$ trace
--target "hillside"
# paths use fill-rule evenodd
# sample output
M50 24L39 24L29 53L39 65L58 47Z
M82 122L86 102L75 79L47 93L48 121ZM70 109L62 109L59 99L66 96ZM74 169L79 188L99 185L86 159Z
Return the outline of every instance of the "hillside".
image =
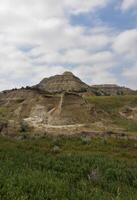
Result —
M132 89L120 86L113 84L105 84L103 85L93 85L92 84L91 89L96 95L103 96L109 96L124 95L132 95L137 94L137 91L132 90Z
M115 129L119 129L122 128L123 130L123 132L134 132L136 136L137 128L137 114L136 116L137 110L136 112L137 104L137 96L135 95L127 95L125 96L101 96L87 97L86 99L90 104L94 105L96 111L96 115L95 122L99 121L102 122L102 128L105 128L106 130L113 127L113 126L118 128ZM97 128L101 129L101 125ZM104 127L103 125L104 123Z
M1 92L0 95L0 131L2 135L6 135L14 137L28 133L30 135L59 134L71 135L83 132L87 132L88 133L96 131L101 131L103 134L109 131L120 132L137 132L137 95L129 95L132 90L124 88L125 92L118 95L114 91L112 97L109 93L107 97L104 93L99 95L99 93L95 94L91 89L92 88L81 81L81 80L68 71L63 74L48 78L43 80L36 86L19 89L15 89ZM106 85L102 88L109 88ZM114 86L109 87L113 90Z
M5 200L43 200L47 199L52 200L120 200L135 200L137 196L137 95L126 95L121 94L117 95L101 96L90 91L89 87L79 80L77 86L77 78L73 77L73 87L63 86L60 81L60 77L56 79L56 84L52 85L51 77L50 83L41 87L41 83L36 86L19 89L15 89L8 91L4 91L0 93L0 167L0 199ZM68 73L64 76L71 77L67 81L69 84L73 75ZM55 87L57 83L58 87Z

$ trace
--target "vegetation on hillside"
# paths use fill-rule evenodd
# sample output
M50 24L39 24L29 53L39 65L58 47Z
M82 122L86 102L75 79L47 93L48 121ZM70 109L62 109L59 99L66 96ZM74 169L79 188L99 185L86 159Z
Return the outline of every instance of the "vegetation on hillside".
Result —
M99 119L101 119L106 120L107 124L109 123L113 125L113 124L124 129L125 131L132 132L136 132L137 130L137 122L135 121L124 118L119 114L120 110L125 107L137 107L137 96L135 95L129 95L127 96L96 96L86 97L89 103L95 105L95 110L99 113L98 115ZM102 115L101 113L102 111ZM111 119L111 123L110 121Z

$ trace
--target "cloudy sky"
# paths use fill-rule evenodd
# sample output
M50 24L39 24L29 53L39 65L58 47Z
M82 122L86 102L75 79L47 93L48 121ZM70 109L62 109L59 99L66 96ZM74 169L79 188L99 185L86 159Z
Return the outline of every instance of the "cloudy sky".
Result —
M115 83L137 89L137 0L0 0L0 90L23 86L36 84L38 82L44 77L50 76L55 74L59 74L67 70L71 71L90 84Z

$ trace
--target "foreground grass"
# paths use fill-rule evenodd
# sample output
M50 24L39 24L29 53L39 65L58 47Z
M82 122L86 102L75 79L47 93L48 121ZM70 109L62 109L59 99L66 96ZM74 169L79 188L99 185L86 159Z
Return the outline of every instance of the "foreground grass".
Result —
M135 141L118 140L110 139L100 139L78 138L50 138L46 137L46 138L34 140L18 141L0 138L0 199L5 200L137 200L137 146Z

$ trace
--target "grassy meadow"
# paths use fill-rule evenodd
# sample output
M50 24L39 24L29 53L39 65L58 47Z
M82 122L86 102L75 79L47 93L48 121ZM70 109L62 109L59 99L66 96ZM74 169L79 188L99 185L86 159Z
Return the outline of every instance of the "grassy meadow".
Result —
M137 200L137 142L124 140L106 139L79 137L70 138L60 137L53 138L47 137L40 139L23 140L21 141L7 139L0 137L0 199L3 200Z

